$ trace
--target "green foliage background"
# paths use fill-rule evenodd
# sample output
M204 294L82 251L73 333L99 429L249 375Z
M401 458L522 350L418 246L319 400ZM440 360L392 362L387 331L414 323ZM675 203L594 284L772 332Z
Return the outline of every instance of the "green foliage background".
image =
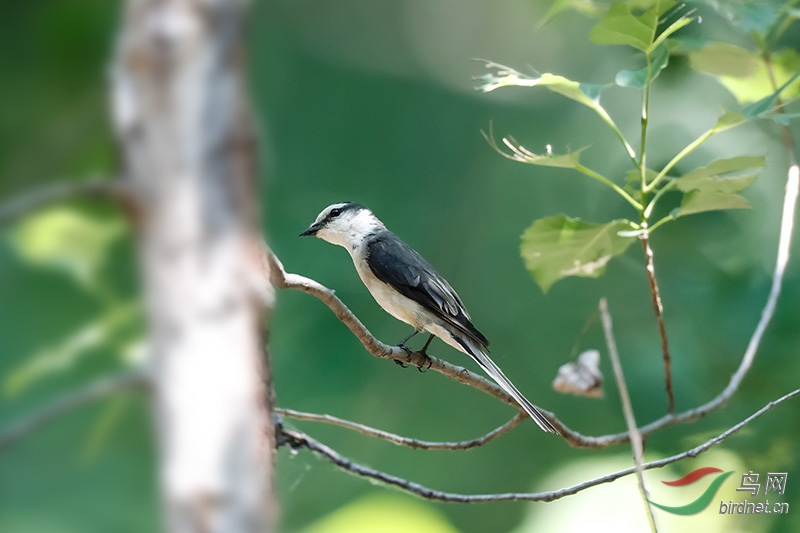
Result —
M250 22L252 89L262 127L264 226L271 244L288 269L330 285L380 339L395 343L408 329L381 311L361 285L345 252L321 242L295 238L327 204L347 200L364 203L437 267L460 293L478 326L492 342L495 360L533 402L555 412L568 425L586 434L617 432L625 428L605 355L606 398L600 401L564 396L549 389L557 370L580 349L604 347L597 323L581 335L601 296L608 297L636 415L642 423L663 415L666 403L659 343L640 248L635 242L598 280L569 278L542 294L519 258L520 236L533 220L562 213L602 222L630 215L630 206L602 186L566 169L521 165L498 156L480 134L490 126L540 153L549 144L557 154L587 146L581 160L623 183L631 161L592 111L549 92L513 88L486 95L476 92L471 77L484 74L474 56L592 83L610 83L618 70L639 68L626 48L596 46L587 39L593 21L571 12L538 29L549 5L528 0L476 1L265 0L256 3ZM677 406L680 411L711 399L736 369L766 299L774 260L787 160L775 124L760 121L718 135L681 163L680 174L719 158L766 154L767 167L745 194L754 209L700 214L670 223L651 237L673 355ZM118 167L106 112L106 75L120 3L101 0L9 3L0 22L0 200L52 181L114 175ZM90 280L64 267L63 250L41 260L26 254L25 235L17 226L0 228L0 426L93 377L127 367L143 330L139 318L105 331L78 354L52 355L73 333L136 304L135 256L129 234L96 242L79 229L73 238ZM160 524L153 438L146 401L133 393L73 413L0 455L0 530L16 532L154 531ZM504 422L514 412L481 394L440 377L373 359L321 303L301 293L281 292L272 329L272 361L279 406L341 416L401 434L431 440L457 440L475 437ZM545 511L565 516L583 512L577 496L549 504L504 503L469 506L420 502L347 475L307 454L279 451L277 478L284 531L356 531L355 525L391 516L387 501L401 519L419 519L409 530L481 532L536 531ZM561 469L600 460L601 472L579 472L573 482L612 470L630 453L626 446L602 451L574 450L528 423L481 449L462 453L405 450L332 427L297 425L352 459L441 490L472 493L557 489L567 483ZM798 385L798 258L790 264L778 310L750 374L728 407L695 424L666 429L647 439L647 458L658 459L698 444ZM650 166L663 165L689 141L713 125L722 107L737 108L735 99L712 78L693 72L684 58L674 56L653 87L649 149ZM789 472L785 501L799 505L800 404L796 400L777 408L722 445L747 471ZM602 98L624 133L635 139L639 126L639 92L616 88ZM800 513L784 516L710 517L746 531L798 531ZM741 40L722 19L700 6L703 22L683 31L733 41ZM81 203L63 207L101 228L121 222L113 210ZM667 473L654 472L652 484L705 465L703 457ZM37 356L44 363L16 388L7 384ZM431 352L464 364L462 355L435 341ZM627 509L641 512L635 491L624 491ZM794 29L783 40L797 47L800 37Z

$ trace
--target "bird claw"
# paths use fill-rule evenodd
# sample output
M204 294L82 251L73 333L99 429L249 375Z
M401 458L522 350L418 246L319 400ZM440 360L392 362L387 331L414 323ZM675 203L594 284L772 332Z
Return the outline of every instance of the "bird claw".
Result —
M422 352L417 352L421 355L422 355L427 363L427 366L423 365L417 366L417 370L421 373L425 373L426 372L430 369L432 365L432 361L428 355L426 353Z
M406 355L410 357L412 353L412 351L401 342L396 346L399 348L403 350L406 354ZM409 365L397 359L393 359L395 363L403 368L405 368Z

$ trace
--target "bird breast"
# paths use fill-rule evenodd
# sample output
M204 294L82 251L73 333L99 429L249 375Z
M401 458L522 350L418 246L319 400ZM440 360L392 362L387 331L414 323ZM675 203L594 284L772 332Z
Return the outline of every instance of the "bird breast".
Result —
M430 313L415 301L401 294L389 285L377 279L370 269L365 260L361 260L354 252L353 257L356 269L362 281L378 304L387 312L397 319L419 330L427 329L431 321Z

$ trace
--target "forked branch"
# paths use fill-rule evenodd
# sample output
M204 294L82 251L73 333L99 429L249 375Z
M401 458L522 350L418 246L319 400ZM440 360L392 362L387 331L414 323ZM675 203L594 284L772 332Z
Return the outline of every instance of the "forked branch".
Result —
M533 493L517 492L486 494L463 494L440 491L354 462L322 443L302 432L279 428L278 446L288 446L294 450L307 449L316 455L325 459L349 473L395 487L426 499L460 503L481 503L503 501L536 501L549 502L569 496L598 485L611 482L636 472L636 468L632 467L561 489L553 491ZM769 403L745 419L724 432L695 447L673 456L643 464L641 469L648 470L662 467L690 457L695 457L723 441L757 418L781 403L800 394L799 388Z

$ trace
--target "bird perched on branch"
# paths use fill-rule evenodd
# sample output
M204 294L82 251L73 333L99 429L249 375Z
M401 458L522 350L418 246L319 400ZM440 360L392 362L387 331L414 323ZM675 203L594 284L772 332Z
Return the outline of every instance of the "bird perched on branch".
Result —
M394 234L368 209L356 203L336 203L324 209L309 228L302 232L299 236L316 236L326 241L346 248L351 256L359 276L379 305L392 316L412 326L415 330L398 345L401 346L419 332L425 331L431 334L421 351L423 355L434 336L469 356L507 393L523 408L542 430L556 434L560 433L538 409L524 397L488 355L488 339L474 327L460 298L446 280L418 253Z

